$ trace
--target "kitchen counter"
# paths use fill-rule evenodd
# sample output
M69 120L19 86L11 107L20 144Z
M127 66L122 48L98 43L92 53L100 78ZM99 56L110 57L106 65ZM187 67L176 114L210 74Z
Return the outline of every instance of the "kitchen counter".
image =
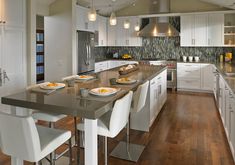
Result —
M235 94L235 76L228 76L224 73L228 72L235 73L235 64L225 63L216 63L218 64L214 64L219 72L226 82L229 87L233 92L234 96Z
M96 59L95 62L99 62L110 61L138 61L140 60L131 59L127 59L115 58L109 59L105 58L107 59Z
M40 110L46 112L63 114L75 116L79 116L84 118L93 119L97 119L105 113L110 109L114 101L121 97L125 95L128 91L133 90L140 84L146 81L151 79L166 69L166 67L154 66L143 65L139 65L139 70L128 74L120 76L118 72L119 68L116 68L101 72L93 75L98 78L92 80L81 83L75 83L75 87L66 87L51 94L46 95L39 93L35 93L27 91L4 97L2 97L2 103L5 104L21 107ZM116 95L107 97L99 97L90 95L85 98L81 97L79 90L81 88L86 88L90 89L98 87L111 87L109 86L119 88L121 89ZM109 78L120 78L122 77L129 77L137 80L137 83L130 85L110 85Z

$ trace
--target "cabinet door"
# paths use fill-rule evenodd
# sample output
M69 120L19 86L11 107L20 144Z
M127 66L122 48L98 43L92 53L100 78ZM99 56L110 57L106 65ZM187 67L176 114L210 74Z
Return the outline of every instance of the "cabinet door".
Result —
M223 38L224 30L224 14L209 14L208 17L208 45L211 46L222 46L223 44L224 38L223 40L224 36Z
M128 46L129 44L128 37L127 37L129 34L129 29L125 29L124 26L124 21L128 18L124 17L119 17L117 21L116 30L116 36L117 42L116 46Z
M94 22L89 21L88 18L88 9L85 8L77 5L76 12L76 26L77 30L88 31L94 32Z
M3 78L3 83L1 87L0 88L0 97L8 95L19 92L25 89L26 85L26 62L25 41L25 34L24 30L18 28L6 27L5 27L4 31L1 37L2 44L1 55L1 61L0 67L3 74L3 70L5 71L9 79L10 80L6 79ZM5 110L10 110L10 107L5 105L1 105L1 107Z
M1 0L2 6L1 4L2 16L2 21L5 21L6 23L6 25L13 26L17 26L24 27L25 25L25 13L24 11L26 10L25 5L25 0Z
M212 91L213 89L213 69L211 64L201 64L201 87L203 90L207 90Z
M194 16L192 15L188 15L186 16L181 16L181 35L180 33L181 46L193 46L194 44Z
M230 127L231 125L230 132L230 141L232 145L232 152L234 157L235 152L234 154L235 144L235 100L232 96L230 99L231 107L232 107L230 113L230 120L231 118L230 123Z
M224 86L224 81L222 77L223 76L220 76L219 81L219 110L222 117L223 123L224 121L224 104L225 106L224 100L225 102L224 95L224 89L225 91Z
M116 46L117 44L116 32L117 28L116 26L111 26L113 25L108 24L108 41L107 45L110 46Z
M106 46L107 44L107 19L104 17L99 16L98 18L99 18L98 26L99 36L99 46Z
M137 22L140 26L140 19L137 17L130 17L130 23L129 38L129 46L142 46L142 38L137 36L137 32L135 31L135 27L137 24Z
M208 46L207 32L207 28L208 24L207 26L208 15L206 14L198 14L200 15L195 15L195 23L194 27L195 26L194 30L195 42L195 46Z
M150 125L152 124L156 116L156 114L155 116L157 110L158 110L156 106L157 105L156 101L157 103L156 99L157 101L157 85L156 78L153 78L150 82Z

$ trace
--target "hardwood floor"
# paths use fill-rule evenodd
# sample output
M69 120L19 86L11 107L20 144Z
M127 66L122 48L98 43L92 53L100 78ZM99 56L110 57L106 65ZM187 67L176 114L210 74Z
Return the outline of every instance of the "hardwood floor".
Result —
M216 109L213 96L208 94L198 95L198 94L176 93L178 94L169 93L167 103L152 127L150 133L147 133L131 130L131 142L139 144L144 144L147 146L137 164L142 165L232 165L234 164L230 150L227 142L222 124L217 110ZM69 117L57 124L57 128L69 129L73 129L73 119ZM113 148L117 145L119 140L125 140L125 130L114 139L109 139L109 151L111 152ZM122 160L111 157L109 157L109 165L131 165L135 163ZM9 157L0 154L0 165L9 165L10 163ZM99 153L99 164L103 164L102 144L100 142ZM83 150L79 150L81 160L83 156ZM76 152L74 148L74 156ZM27 165L32 163L26 163Z

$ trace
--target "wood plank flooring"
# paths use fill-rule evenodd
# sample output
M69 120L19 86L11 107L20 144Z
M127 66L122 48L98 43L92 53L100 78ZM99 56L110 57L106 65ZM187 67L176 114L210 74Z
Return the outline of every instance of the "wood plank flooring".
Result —
M169 93L168 96L167 102L159 116L152 127L150 133L147 133L131 130L131 142L146 145L146 147L142 155L137 164L140 165L234 165L231 153L227 142L222 124L214 102L213 96L209 94L197 94L181 93ZM73 119L69 117L56 124L57 128L68 129L72 130L73 126ZM125 130L114 139L109 139L109 151L111 152L113 148L117 145L119 140L125 140ZM133 165L135 163L122 160L111 157L109 157L109 165ZM0 153L0 165L9 165L10 161L9 157ZM104 164L103 157L103 150L101 140L99 147L99 164ZM80 164L83 164L83 150L79 149L80 157ZM76 150L74 147L74 155L76 155ZM32 165L26 162L25 165ZM78 163L74 162L75 165Z

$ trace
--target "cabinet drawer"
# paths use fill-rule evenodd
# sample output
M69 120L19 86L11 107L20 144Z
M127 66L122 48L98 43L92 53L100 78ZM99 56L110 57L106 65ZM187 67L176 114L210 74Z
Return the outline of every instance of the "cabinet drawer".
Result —
M187 69L181 69L183 70L177 70L177 77L180 79L186 79L191 78L200 79L200 69L198 70L194 69L196 70L190 69L185 70Z
M186 63L178 63L177 65L177 69L194 69L192 70L196 69L200 69L200 64Z
M187 80L178 80L177 83L177 88L192 89L200 89L200 81L198 80L193 79L189 79Z
M189 79L191 78L200 79L201 70L200 65L201 64L185 64L181 63L183 64L177 64L177 77L180 79Z

